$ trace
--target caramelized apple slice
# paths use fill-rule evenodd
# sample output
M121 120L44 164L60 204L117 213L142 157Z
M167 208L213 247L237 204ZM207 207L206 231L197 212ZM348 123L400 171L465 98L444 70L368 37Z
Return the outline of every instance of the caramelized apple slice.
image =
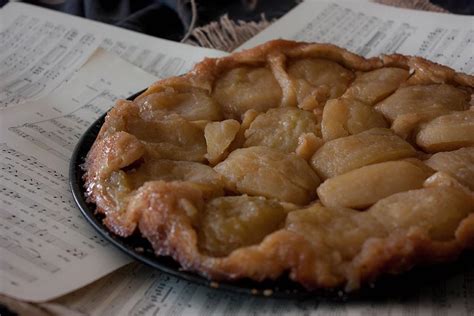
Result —
M447 115L441 116L431 121L421 128L420 132L417 134L416 141L418 145L428 152L446 151L458 149L462 147L474 145L474 111L471 110L467 111L455 112Z
M367 212L360 212L355 210L342 208L328 208L323 206L319 203L315 203L309 207L291 212L288 214L285 226L288 230L294 232L303 236L313 244L318 252L318 262L320 266L327 265L328 269L340 264L342 260L351 260L357 254L368 237L383 237L387 235L387 229Z
M244 143L244 147L259 146L265 146L273 148L283 152L290 153L295 151L298 145L298 139L302 134L309 133L319 134L320 128L317 123L316 118L313 113L296 108L284 107L283 108L271 109L265 113L257 116L250 126L245 132L246 139Z
M136 101L140 110L140 116L147 120L165 119L170 114L178 114L188 120L209 120L211 121L220 120L222 117L221 111L219 105L205 93L197 89L187 92L177 92L172 89L150 94Z
M313 58L295 60L289 64L288 73L293 82L296 90L297 100L300 108L311 109L317 106L321 107L325 104L326 100L336 98L340 96L344 93L355 76L352 72L335 62L323 59ZM314 106L304 103L315 103Z
M386 67L368 72L363 72L358 74L355 80L343 96L356 99L367 104L371 105L381 100L389 95L399 87L401 83L407 80L409 74L407 70L399 68L390 67Z
M169 182L172 181L185 181L194 183L206 193L215 194L222 194L223 183L221 175L216 172L210 167L201 163L186 161L160 160L153 160L149 161L145 161L136 168L126 171L127 182L132 189L137 189L146 182L150 181L161 180Z
M207 152L206 157L211 164L213 165L225 158L228 153L227 151L230 145L235 138L240 128L240 123L235 120L232 119L219 122L212 122L206 125L204 132L205 137L207 146Z
M430 176L433 172L426 172L426 168L421 168L407 161L389 161L362 167L334 177L327 180L318 187L317 191L318 195L323 204L329 207L365 208L382 199L395 193L421 188L425 179Z
M297 204L305 204L311 201L315 197L316 189L320 182L318 177L309 166L305 160L293 154L285 154L273 149L266 147L258 146L253 147L238 149L232 152L225 160L214 167L216 171L223 175L227 182L227 188L234 191L251 195L259 195Z
M321 125L321 130L324 142L334 139L359 133L365 130L377 127L388 127L387 123L381 114L376 111L373 107L355 100L341 98L333 100L329 100L324 107Z
M303 236L317 248L320 267L325 264L328 269L344 260L351 261L361 250L365 242L372 238L386 238L392 233L407 231L413 228L417 228L423 231L434 240L449 240L454 238L455 231L461 221L474 211L474 204L472 198L464 192L455 187L440 187L426 188L397 193L379 201L366 211L361 212L345 208L328 208L316 203L304 209L293 211L288 214L285 226L287 229Z
M218 79L217 79L213 93L213 97L222 107L226 118L240 119L243 114L248 110L253 109L257 111L265 111L271 108L278 107L281 102L282 94L280 86L269 69L264 68L241 67L233 69L226 73Z
M312 133L306 133L301 135L298 139L298 145L295 151L296 154L306 160L309 160L313 155L323 144L323 140Z
M205 161L206 145L203 130L197 126L177 115L173 115L164 120L151 121L147 121L139 119L133 120L129 120L127 124L127 131L140 139L145 146L148 153L154 157L160 159L182 160L191 161Z
M167 114L166 118L156 119L151 116L140 117L140 109L136 103L128 101L118 101L116 105L107 115L103 128L105 131L101 137L110 135L119 131L123 131L128 133L139 139L144 146L147 154L158 159L187 160L185 161L205 161L204 156L206 153L206 142L204 138L204 132L199 126L188 121L178 114L172 113Z
M252 197L245 195L239 196L218 197L212 200L207 204L200 221L198 237L198 244L201 250L206 254L217 257L227 255L234 250L243 247L259 243L266 236L281 227L286 217L286 212L283 206L275 200L266 199L262 197Z
M405 139L413 139L419 129L420 125L430 120L434 117L448 113L443 109L439 109L432 112L414 113L410 113L398 116L393 122L390 128L399 136Z
M425 161L426 164L435 170L445 172L457 179L462 184L474 191L474 147L468 147L457 150L448 152L442 152L434 154L432 157Z
M394 94L377 104L375 108L383 114L387 118L393 121L402 115L412 114L416 113L426 119L428 115L432 118L454 111L466 110L469 99L469 94L464 91L447 84L433 84L429 85L421 85L409 86L398 89Z
M312 157L310 163L319 176L325 179L359 168L363 166L380 162L394 160L414 156L415 152L414 148L408 143L393 133L391 130L382 128L375 128L350 136L336 139L325 143Z
M474 212L474 200L462 190L449 186L439 186L398 193L381 200L376 203L367 211L374 216L392 232L400 228L419 227L427 232L432 239L439 240L448 240L454 238L454 233L460 222L464 218L470 213Z

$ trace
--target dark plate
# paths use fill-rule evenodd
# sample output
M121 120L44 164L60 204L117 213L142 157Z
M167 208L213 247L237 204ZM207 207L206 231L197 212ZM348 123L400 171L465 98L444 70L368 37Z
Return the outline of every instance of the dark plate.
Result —
M474 273L474 254L470 252L465 254L454 263L419 267L400 276L386 276L379 279L376 283L349 294L339 290L329 290L310 292L289 279L285 276L274 281L256 282L248 279L231 282L218 282L218 288L242 294L263 295L271 290L271 296L281 298L302 298L315 297L328 300L385 300L389 298L406 297L438 286L443 287L446 281L463 273ZM94 211L96 205L86 202L83 177L84 172L81 167L88 152L96 138L105 118L105 113L87 129L79 141L72 155L69 168L70 186L74 199L85 218L101 235L115 246L135 259L159 270L180 278L206 286L211 286L211 281L192 272L182 271L179 264L170 257L158 257L154 255L152 248L148 241L137 234L127 238L119 237L109 232L102 222L102 216ZM132 100L142 92L139 92L128 99Z

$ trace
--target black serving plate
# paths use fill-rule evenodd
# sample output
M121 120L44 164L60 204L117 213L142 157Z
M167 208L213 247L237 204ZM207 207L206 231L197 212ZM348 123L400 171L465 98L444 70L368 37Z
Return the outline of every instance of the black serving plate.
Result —
M314 298L334 301L358 300L383 301L387 299L406 298L418 294L422 291L428 291L437 286L443 287L446 281L469 271L474 272L474 256L472 252L466 253L455 262L446 264L418 267L402 275L394 276L385 276L381 278L374 284L368 285L357 291L348 294L340 289L328 290L308 291L285 276L273 281L256 282L248 279L215 283L193 272L184 271L176 261L169 257L158 257L154 255L152 247L147 240L141 237L138 233L130 237L124 238L117 236L109 231L102 222L103 217L95 212L95 205L86 201L83 177L84 173L82 166L86 156L96 138L105 118L105 113L87 129L79 141L72 155L69 168L70 186L75 202L88 222L97 230L99 234L118 248L135 259L170 275L203 285L234 292L235 293L268 296L279 298L295 299ZM142 91L128 98L132 100L144 91Z

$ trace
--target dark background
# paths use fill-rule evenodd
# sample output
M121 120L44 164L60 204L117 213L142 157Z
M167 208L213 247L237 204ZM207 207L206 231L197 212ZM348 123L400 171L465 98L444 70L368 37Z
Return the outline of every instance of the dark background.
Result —
M62 1L40 0L26 0L25 2L64 12L114 25L147 34L153 36L178 41L183 37L191 21L191 6L188 0L66 0ZM201 26L218 19L222 15L227 13L232 20L259 21L262 13L270 20L281 17L300 1L294 0L234 0L220 1L196 0L198 13L197 26ZM474 0L430 0L434 3L454 13L472 15L474 14ZM6 4L9 0L0 0L0 7ZM51 3L63 2L58 4Z

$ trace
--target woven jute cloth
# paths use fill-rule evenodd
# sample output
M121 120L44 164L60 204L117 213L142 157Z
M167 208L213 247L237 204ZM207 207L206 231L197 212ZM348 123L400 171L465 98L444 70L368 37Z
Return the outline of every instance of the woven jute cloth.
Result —
M260 32L272 23L266 19L264 14L262 14L260 21L254 22L236 21L232 20L226 15L222 16L219 20L200 27L197 27L189 31L189 35L184 42L188 44L230 52ZM373 2L397 7L437 12L449 12L439 6L433 4L426 0L374 0Z
M270 25L272 23L266 19L264 14L262 14L260 21L255 22L233 21L226 15L222 16L218 21L212 22L204 26L194 28L189 31L189 35L184 42L193 45L216 49L230 52L251 38ZM19 301L0 294L0 316L7 315L49 316L78 315L83 315L82 313L70 309L55 302L51 302L39 304L35 304ZM438 12L449 12L442 8L429 2L428 0L376 0L372 2L404 8Z

